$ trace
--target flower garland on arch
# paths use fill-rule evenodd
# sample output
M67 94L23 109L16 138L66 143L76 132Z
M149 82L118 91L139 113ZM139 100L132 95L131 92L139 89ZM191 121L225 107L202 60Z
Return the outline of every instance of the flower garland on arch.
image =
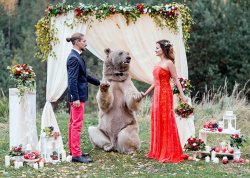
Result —
M182 27L183 37L186 49L188 52L189 48L187 42L190 37L190 29L192 24L194 23L191 17L189 8L183 4L173 3L162 5L158 5L154 6L141 3L133 6L129 4L122 5L120 4L116 5L105 3L99 6L93 5L87 5L82 3L71 5L66 4L68 3L59 3L54 6L50 5L46 11L47 15L43 18L39 20L35 27L36 27L37 43L39 50L36 54L37 57L44 60L47 60L48 55L55 55L51 54L52 48L52 43L57 44L58 40L55 36L57 29L51 25L51 17L55 16L59 16L73 10L78 23L85 22L89 20L91 16L95 16L96 19L103 20L111 15L116 14L120 14L124 16L128 25L132 22L135 22L139 18L141 14L147 14L151 16L158 27L161 28L168 27L172 32L177 33L178 29L177 24L178 16L181 15L182 19Z

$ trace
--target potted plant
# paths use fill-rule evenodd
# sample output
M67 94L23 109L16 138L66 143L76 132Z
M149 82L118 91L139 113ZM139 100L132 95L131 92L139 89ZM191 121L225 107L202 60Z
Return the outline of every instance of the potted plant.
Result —
M20 161L23 155L24 155L24 151L23 150L22 145L18 145L20 146L12 146L11 150L10 150L9 154L12 158L13 160Z
M246 140L242 134L241 136L238 134L232 134L230 137L230 146L233 147L234 151L233 155L234 159L239 159L241 154L240 148L244 146L244 142L246 142Z
M193 159L196 159L197 152L200 151L205 150L205 144L203 140L202 142L202 140L195 137L190 137L187 141L187 142L184 146L185 151L189 151L193 152Z

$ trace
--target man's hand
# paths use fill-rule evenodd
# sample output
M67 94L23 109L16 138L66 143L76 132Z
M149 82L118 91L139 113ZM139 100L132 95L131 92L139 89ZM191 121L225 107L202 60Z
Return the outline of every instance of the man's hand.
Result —
M80 101L78 100L74 101L73 102L73 107L79 107L80 105Z

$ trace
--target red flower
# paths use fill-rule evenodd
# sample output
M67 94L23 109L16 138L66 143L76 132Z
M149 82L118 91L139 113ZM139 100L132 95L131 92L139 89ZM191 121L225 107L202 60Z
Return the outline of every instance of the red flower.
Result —
M117 11L116 10L114 7L110 7L109 11L113 14Z
M82 10L80 8L76 8L75 11L77 17L78 17L82 15Z
M48 10L51 11L54 9L52 7L48 7Z
M142 14L144 7L144 5L140 3L140 5L139 3L136 7Z
M64 12L61 10L59 10L58 13L60 15Z
M235 134L235 138L239 138L239 135L237 134Z
M16 70L15 73L17 75L19 75L21 72L22 71Z

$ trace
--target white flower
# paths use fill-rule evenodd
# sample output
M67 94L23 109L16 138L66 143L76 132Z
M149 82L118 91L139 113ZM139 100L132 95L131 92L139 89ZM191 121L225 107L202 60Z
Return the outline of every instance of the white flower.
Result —
M193 146L196 146L198 144L194 143L193 142Z
M126 8L123 8L123 11L126 12Z
M119 6L119 10L122 10L124 8L121 6Z
M142 11L145 13L147 13L148 9L146 8Z

